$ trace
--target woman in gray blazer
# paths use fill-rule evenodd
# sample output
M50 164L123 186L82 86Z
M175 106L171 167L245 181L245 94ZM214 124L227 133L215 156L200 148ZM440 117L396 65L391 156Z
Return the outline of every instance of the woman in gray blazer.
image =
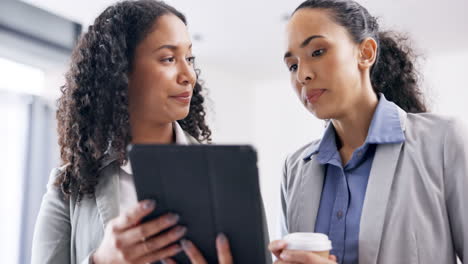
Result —
M204 100L193 63L192 44L187 30L185 17L171 6L157 1L141 0L120 2L107 8L82 37L74 51L71 64L59 103L57 114L62 167L52 172L36 224L32 252L32 263L149 263L165 259L169 263L174 262L168 258L184 250L193 263L204 263L204 258L191 242L182 239L181 246L176 242L183 238L188 229L177 224L179 217L175 214L169 214L141 225L140 220L157 206L154 201L137 202L131 168L126 157L126 146L130 143L196 144L200 141L209 141L211 132L205 122ZM216 242L221 263L232 263L227 239L221 233Z
M283 235L294 232L317 232L327 234L333 243L332 257L325 259L311 252L288 250L285 242L280 240L270 243L270 249L278 258L277 263L389 263L456 263L457 256L464 262L468 257L468 159L467 129L457 120L428 113L422 100L411 50L397 34L380 31L377 21L366 9L354 1L330 0L307 0L295 10L287 26L288 47L283 60L290 72L292 86L305 107L319 119L330 120L322 138L302 147L286 159L281 189Z

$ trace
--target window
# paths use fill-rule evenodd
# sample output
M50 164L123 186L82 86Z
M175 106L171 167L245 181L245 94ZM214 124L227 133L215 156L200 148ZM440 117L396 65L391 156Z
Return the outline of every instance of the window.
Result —
M24 186L26 183L28 151L30 118L30 107L33 97L26 94L36 94L40 92L44 84L44 75L42 71L31 67L0 58L0 72L2 72L2 78L0 78L0 115L2 122L0 129L0 139L3 145L0 154L1 165L0 170L1 179L0 190L0 210L1 214L0 235L0 254L3 263L17 263L20 258L20 250L22 227L22 218L24 206Z

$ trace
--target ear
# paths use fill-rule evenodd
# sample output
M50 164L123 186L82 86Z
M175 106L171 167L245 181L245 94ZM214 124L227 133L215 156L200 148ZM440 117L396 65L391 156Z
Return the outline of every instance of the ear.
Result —
M375 62L377 54L377 43L374 39L369 37L369 38L364 39L359 46L359 69L363 70L368 69L370 69Z

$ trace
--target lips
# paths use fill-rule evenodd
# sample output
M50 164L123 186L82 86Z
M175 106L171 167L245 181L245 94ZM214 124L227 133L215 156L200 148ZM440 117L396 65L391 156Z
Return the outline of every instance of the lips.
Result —
M169 97L173 99L174 99L184 104L190 103L191 99L191 92L185 92L172 96Z
M184 92L182 93L171 97L190 97L191 93L189 92Z
M308 102L311 103L316 103L324 92L327 90L325 89L313 89L309 91L307 91L306 97Z

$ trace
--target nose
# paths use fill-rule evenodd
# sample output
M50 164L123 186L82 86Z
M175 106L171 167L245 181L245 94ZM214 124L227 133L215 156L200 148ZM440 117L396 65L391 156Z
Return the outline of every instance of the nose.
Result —
M303 65L299 64L298 66L296 79L301 85L305 85L307 84L315 78L315 75L312 69L306 65L302 64Z
M179 71L177 79L178 83L182 85L190 85L193 87L196 81L196 74L193 65L186 61L184 61L184 62L180 64Z

